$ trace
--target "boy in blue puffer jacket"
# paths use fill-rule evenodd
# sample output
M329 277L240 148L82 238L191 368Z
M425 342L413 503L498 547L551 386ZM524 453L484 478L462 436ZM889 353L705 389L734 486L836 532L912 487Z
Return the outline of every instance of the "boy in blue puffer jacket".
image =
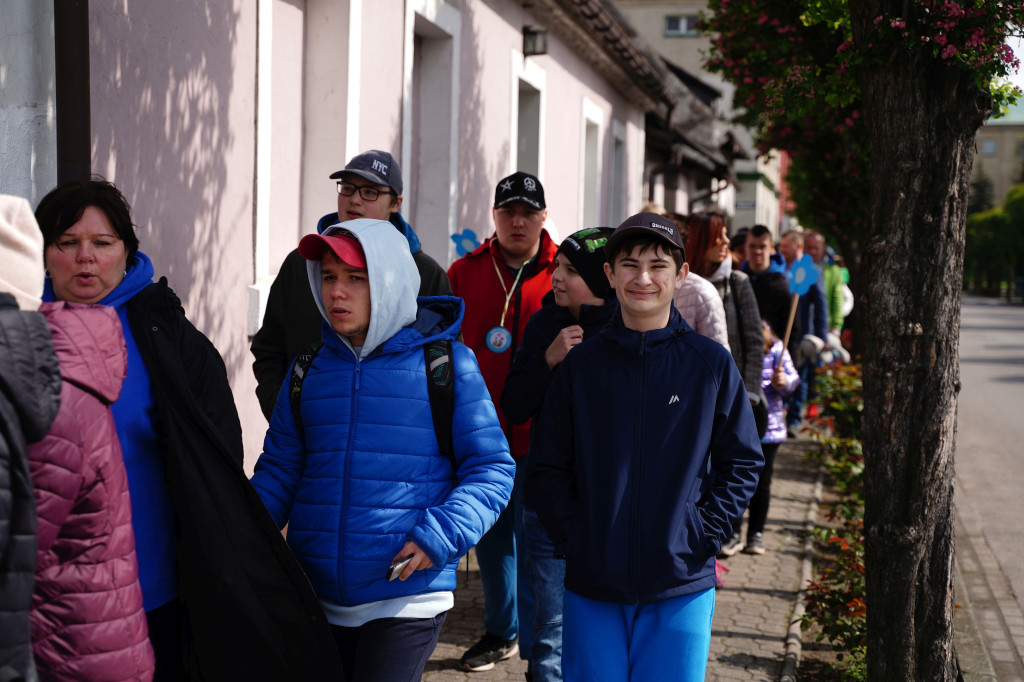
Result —
M710 643L715 581L715 556L753 494L764 461L747 393L728 349L692 331L673 306L673 295L687 275L682 242L676 224L653 213L640 213L625 220L607 240L605 269L620 307L605 328L567 353L548 390L534 431L526 491L527 504L534 506L556 549L566 559L562 643L562 671L565 682L594 681L703 680Z
M347 680L418 681L435 645L446 613L452 606L458 561L492 525L509 501L515 469L492 402L471 350L456 341L463 314L462 300L454 297L416 297L420 277L403 237L385 220L351 220L302 239L298 249L307 262L310 285L323 318L322 342L302 380L297 407L293 409L290 381L282 386L252 482L279 527L288 524L288 542L310 578L333 629ZM441 453L434 430L423 346L437 339L451 339L455 389L451 435L455 461ZM395 581L386 577L393 562L412 557Z

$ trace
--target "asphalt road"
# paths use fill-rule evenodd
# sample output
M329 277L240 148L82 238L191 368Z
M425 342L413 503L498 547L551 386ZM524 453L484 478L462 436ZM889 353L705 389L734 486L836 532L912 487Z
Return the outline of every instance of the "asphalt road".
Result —
M964 572L971 607L999 679L1018 679L1024 667L1024 522L1024 330L1024 307L966 295L963 300L960 342L961 390L958 408L958 435L955 496L958 522L957 560Z

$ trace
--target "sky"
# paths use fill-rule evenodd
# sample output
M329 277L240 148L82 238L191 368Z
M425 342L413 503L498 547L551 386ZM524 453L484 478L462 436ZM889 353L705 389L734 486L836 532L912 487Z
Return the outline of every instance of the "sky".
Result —
M1008 43L1013 50L1016 57L1024 64L1024 43L1020 37L1013 37L1009 39ZM1024 92L1024 67L1010 76L1010 81Z

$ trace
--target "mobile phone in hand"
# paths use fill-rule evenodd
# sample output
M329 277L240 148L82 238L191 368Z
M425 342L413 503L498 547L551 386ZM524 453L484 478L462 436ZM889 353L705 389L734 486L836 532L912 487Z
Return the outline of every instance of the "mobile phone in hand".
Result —
M389 568L386 575L386 580L391 581L398 577L413 558L414 554L410 554L396 560Z

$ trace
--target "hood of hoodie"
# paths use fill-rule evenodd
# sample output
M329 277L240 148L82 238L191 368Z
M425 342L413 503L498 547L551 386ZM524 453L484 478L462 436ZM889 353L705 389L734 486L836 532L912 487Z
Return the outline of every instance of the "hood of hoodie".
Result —
M421 243L417 235L411 226L398 211L390 214L389 222L405 236L411 253L414 254L422 250ZM318 222L317 227L317 231L320 235L329 227L339 223L339 216L337 212L324 215Z
M776 253L771 256L768 268L762 273L755 274L750 271L749 265L749 261L745 261L742 265L741 270L752 278L771 273L786 274L785 261L781 254Z
M46 320L36 311L21 311L12 294L0 293L0 396L10 402L18 416L18 422L27 442L32 443L39 441L46 435L57 413L61 388L61 379Z
M366 258L370 292L371 315L367 335L358 358L364 357L417 319L417 296L420 284L420 277L404 236L398 232L389 221L359 219L337 224L360 242ZM311 291L324 320L329 321L321 296L321 261L307 261L307 270ZM348 338L338 335L346 345L352 348Z
M119 396L127 370L127 352L120 322L115 309L106 305L90 305L60 301L43 303L39 311L46 319L50 327L55 351L60 363L60 373L63 379L94 395L106 404L114 403Z

